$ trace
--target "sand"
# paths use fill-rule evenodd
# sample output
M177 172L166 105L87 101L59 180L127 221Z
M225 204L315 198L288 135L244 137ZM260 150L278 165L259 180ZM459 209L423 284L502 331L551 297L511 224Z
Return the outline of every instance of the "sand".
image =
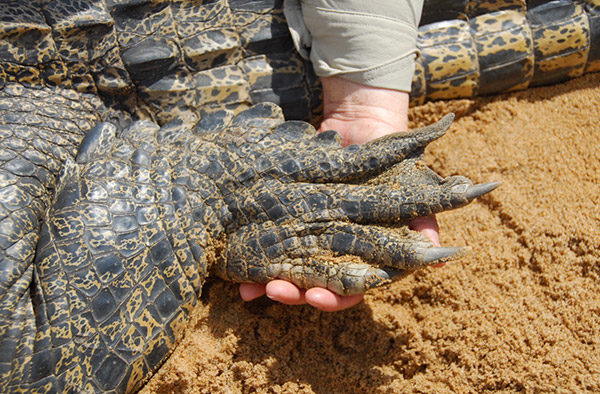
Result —
M436 120L452 109L461 115L445 136L427 150L427 164L444 176L463 174L476 182L501 181L502 187L466 207L439 215L443 245L469 245L474 253L444 267L428 269L368 293L364 303L344 312L324 313L305 306L284 306L263 299L246 304L239 299L236 285L211 279L205 286L198 317L182 343L143 392L294 392L321 393L482 391L487 390L565 391L600 390L600 74L592 74L568 83L489 98L430 104L411 110L412 126Z

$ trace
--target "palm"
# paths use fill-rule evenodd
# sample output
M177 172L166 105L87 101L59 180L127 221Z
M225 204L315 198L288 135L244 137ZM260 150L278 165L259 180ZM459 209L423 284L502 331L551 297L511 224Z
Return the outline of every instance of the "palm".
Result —
M358 84L336 77L322 78L324 93L324 109L325 117L318 131L335 130L342 134L342 145L362 144L382 136L407 129L408 94L404 92L373 88ZM362 301L364 295L340 296L327 289L316 287L305 291L289 282L281 280L275 280L266 285L258 284L240 284L240 293L243 299L248 301L266 294L269 298L283 303L292 305L308 303L316 308L326 311L339 311L353 306ZM439 246L438 226L435 215L413 219L409 225L413 230L423 232L435 245Z

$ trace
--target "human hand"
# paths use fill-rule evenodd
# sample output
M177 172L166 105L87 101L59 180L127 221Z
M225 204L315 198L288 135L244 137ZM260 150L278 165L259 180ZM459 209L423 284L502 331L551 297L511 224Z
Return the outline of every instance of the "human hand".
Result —
M335 76L321 78L324 96L324 119L318 131L335 130L342 135L342 145L361 144L388 134L408 129L408 110L409 96L407 92L371 87L359 84ZM240 284L240 295L244 301L249 301L264 295L276 301L290 305L309 304L318 309L329 312L338 311L354 306L362 301L363 295L340 296L327 289L315 287L307 290L301 289L289 282L282 280L274 280L266 284L246 283ZM419 231L431 239L435 246L439 246L439 229L434 215L413 219L409 225L412 230Z

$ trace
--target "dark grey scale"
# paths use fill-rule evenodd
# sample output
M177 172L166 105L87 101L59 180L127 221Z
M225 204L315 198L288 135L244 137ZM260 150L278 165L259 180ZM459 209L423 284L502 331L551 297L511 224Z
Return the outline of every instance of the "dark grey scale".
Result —
M600 70L600 5L595 4L592 2L585 2L584 6L589 20L590 36L590 45L588 57L588 62L585 72L592 72Z
M274 69L273 74L266 74L257 76L255 80L250 86L251 91L250 93L251 97L256 98L260 96L272 95L281 101L283 93L287 90L304 88L306 82L304 74L285 69L289 68L290 58L296 59L297 55L291 50L291 47L285 47L281 53L271 53L267 55L261 55L248 58L241 62L244 71L248 73L270 67ZM305 65L298 58L297 62L302 67ZM304 96L307 94L303 91L300 96ZM263 102L263 100L258 100L257 102ZM276 104L281 105L281 103Z
M219 182L219 190L224 201L226 205L228 205L227 201L232 198L235 198L236 193L239 191L239 183L236 177L230 174L231 170L227 168L226 163L223 163L222 166L224 169L224 173L221 178Z
M274 133L278 134L284 137L287 141L292 142L300 142L306 139L307 136L315 135L316 134L315 130L305 123L297 121L288 121L278 126L274 129Z
M176 67L179 54L176 47L165 40L148 39L123 51L121 55L124 63L127 68L129 73L134 80L139 82L150 81L155 81Z
M132 172L130 164L126 162L118 160L114 160L107 163L107 177L112 179L119 180L124 180L122 179L130 180Z
M192 141L192 136L190 132L184 127L184 123L180 120L176 119L164 124L157 133L156 137L156 141L158 145L165 145L163 144L180 146L189 145Z
M227 204L228 209L231 214L231 222L226 227L227 231L231 231L239 226L248 224L252 221L251 218L262 212L262 209L254 197L247 194L243 194L236 197L237 198L231 197L227 198L223 201ZM194 216L202 217L206 212L206 207L200 207L193 212ZM195 219L196 223L200 221Z
M230 123L233 117L233 113L231 111L221 110L208 113L201 113L200 120L196 124L192 131L197 135L202 136L206 134L215 134L224 130Z
M256 162L255 161L254 169L257 173L261 174L263 173L267 173L275 168L275 164L273 162L270 158L262 157L263 158L258 158Z
M9 161L8 160L4 166L4 169L13 174L19 176L25 177L34 176L36 171L36 166L29 161L22 158L17 157Z
M122 140L119 140L112 152L113 157L118 158L125 162L131 161L134 168L144 168L149 169L154 155L157 149L157 134L159 127L154 123L147 121L138 121L131 124L119 134Z
M330 246L331 250L335 253L342 254L350 254L354 249L354 245L356 238L352 233L345 232L343 230L331 236L330 242Z
M421 25L425 25L441 21L452 19L460 19L465 16L466 16L468 7L470 0L464 0L456 1L450 0L424 0L422 14L420 21Z
M186 186L190 183L191 179L191 174L186 165L189 161L185 155L177 164L173 166L171 177L173 185L174 185L172 194L176 188L178 191L176 195L178 196L182 196L186 194ZM148 175L148 180L140 180L141 182L146 184L150 183L150 178ZM144 173L148 173L152 170L150 168L144 169ZM186 201L185 199L181 199L182 203ZM175 200L175 195L173 195L173 199Z
M533 75L532 40L529 28L526 23L508 18L502 23L501 30L492 32L485 21L479 22L482 18L494 18L494 14L501 16L503 11L498 11L492 14L486 14L482 17L471 19L470 24L478 54L479 68L479 85L478 94L486 95L509 90L514 88L527 86ZM486 46L494 46L495 50L487 50Z
M562 0L545 3L529 8L527 15L531 27L534 44L534 51L536 60L532 85L542 85L564 81L570 77L583 74L590 44L589 27L586 14L571 1ZM564 58L577 52L581 54L581 61L573 62L566 61L566 67L553 67L549 70L544 64L548 57L557 58ZM537 43L546 44L549 34L562 37L562 40L569 39L569 45L562 45L565 49L553 50L548 53L546 48L542 47ZM583 34L578 34L576 29L581 29ZM574 30L572 34L568 34L568 30Z
M103 363L98 370L95 379L98 383L98 386L104 390L109 390L114 388L115 381L117 382L121 382L124 376L128 373L127 362L116 356L112 355L105 359ZM121 391L125 389L125 387L121 387Z
M296 158L292 157L287 157L282 160L281 160L280 168L282 173L287 176L294 177L301 169L301 165L300 163Z
M208 29L200 31L190 31L190 35L183 38L181 42L183 47L186 65L195 71L201 71L226 65L232 62L239 61L242 55L240 44L239 36L235 28L223 28L221 29Z
M338 131L332 130L328 130L318 134L315 138L319 143L326 144L338 145L341 144L341 140L342 138Z
M171 7L174 17L177 22L178 33L183 37L189 37L197 33L200 27L204 30L217 29L225 24L230 16L227 12L228 8L227 2L222 0L208 0L201 3L191 2L171 3Z
M267 1L263 2L261 1L257 2L249 1L243 3L251 4L254 9L253 12L258 13L258 12L268 14L269 9L277 9L276 13L279 14L279 18L275 17L267 23L260 17L251 22L246 28L242 30L240 36L243 47L249 56L267 53L274 53L286 51L293 46L288 28L282 15L282 1ZM233 12L238 13L242 13L248 10L239 2L228 2ZM258 7L266 7L262 10Z
M177 118L176 114L181 114L186 119L195 119L194 108L201 104L209 104L199 101L196 87L196 83L184 68L176 68L176 69L157 80L150 79L139 85L138 93L141 99L144 100L155 115L158 121L162 124Z
M84 163L90 161L91 155L102 152L103 148L111 143L116 134L116 127L109 123L100 123L88 132L79 146L76 158L76 163Z
M138 149L134 153L134 158L132 158L132 180L138 184L148 184L151 182L150 173L150 157L145 151ZM178 180L179 182L184 183L186 182L185 174L182 174Z
M257 198L257 202L259 203L269 219L275 222L277 222L282 219L286 219L287 213L278 198L273 195L262 195Z
M247 83L240 69L237 65L231 65L227 64L219 67L194 74L189 80L195 91L196 106L208 109L213 108L217 110L223 107L236 111L245 107L248 103L247 88ZM214 76L219 74L228 78L219 78ZM165 86L168 86L169 79L165 79Z
M272 191L267 189L266 191L259 190L253 191L250 193L245 193L238 198L239 202L228 205L230 209L235 212L235 216L239 218L245 218L246 221L257 222L261 222L269 220L268 212L271 208L276 207L277 203L274 198ZM245 222L232 223L229 227L236 226ZM237 208L238 212L233 210Z
M319 97L318 80L312 81L305 76L311 72L311 64L300 57L296 52L292 50L293 46L287 46L285 52L253 57L241 63L245 72L252 74L252 69L273 69L272 73L265 75L258 76L255 82L250 85L250 98L253 103L272 102L282 107L286 119L308 120L314 117L312 112L317 111L320 104L314 97ZM290 58L296 63L298 71L289 71Z
M272 118L276 119L281 118L281 113L279 108L270 103L262 103L254 106L247 110L242 112L234 117L231 121L231 125L247 126L250 125L257 120L261 118Z
M109 6L118 34L121 47L127 48L138 43L142 42L155 33L158 28L168 28L165 32L169 38L175 38L175 31L170 29L173 22L170 11L168 2L158 1L119 1L118 3L111 0Z

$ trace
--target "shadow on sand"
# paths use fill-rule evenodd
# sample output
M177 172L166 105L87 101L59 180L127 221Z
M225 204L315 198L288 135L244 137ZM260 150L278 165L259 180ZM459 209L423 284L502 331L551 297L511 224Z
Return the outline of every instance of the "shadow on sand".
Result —
M369 306L364 303L345 311L336 313L324 313L307 306L285 306L263 298L247 303L240 301L236 285L213 280L205 289L204 301L210 305L209 315L198 324L207 325L216 338L221 338L232 332L238 339L233 358L234 367L242 360L252 365L261 364L268 367L267 386L283 385L287 382L295 382L300 386L309 386L315 393L354 392L366 392L399 378L397 370L408 379L428 366L415 364L414 355L404 357L411 343L410 330L399 327L390 328L374 320L373 313ZM394 364L395 371L386 373L380 366ZM244 371L236 370L236 379L244 380Z

